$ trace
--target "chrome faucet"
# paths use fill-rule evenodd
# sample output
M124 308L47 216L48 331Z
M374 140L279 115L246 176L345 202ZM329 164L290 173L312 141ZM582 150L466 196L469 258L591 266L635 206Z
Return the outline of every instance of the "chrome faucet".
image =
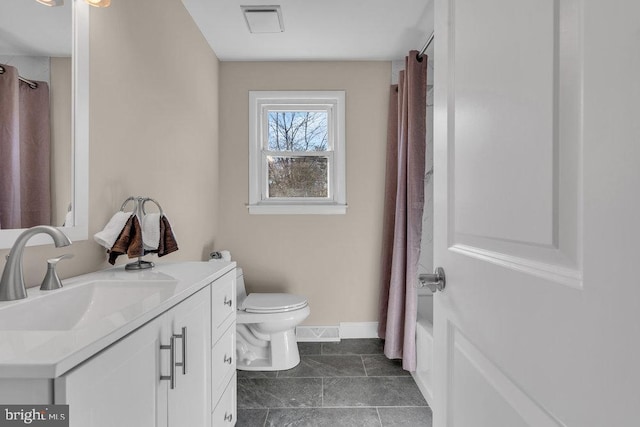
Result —
M22 262L24 248L28 240L35 235L43 233L52 237L56 247L68 246L72 243L64 233L58 229L52 226L40 225L28 229L19 235L11 249L0 281L0 301L5 301L16 300L26 298L26 289L24 281Z

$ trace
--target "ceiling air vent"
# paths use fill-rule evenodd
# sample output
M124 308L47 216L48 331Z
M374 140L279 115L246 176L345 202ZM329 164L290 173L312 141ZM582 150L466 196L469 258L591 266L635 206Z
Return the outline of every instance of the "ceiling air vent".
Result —
M248 28L251 33L279 33L284 31L284 28L280 6L241 6Z

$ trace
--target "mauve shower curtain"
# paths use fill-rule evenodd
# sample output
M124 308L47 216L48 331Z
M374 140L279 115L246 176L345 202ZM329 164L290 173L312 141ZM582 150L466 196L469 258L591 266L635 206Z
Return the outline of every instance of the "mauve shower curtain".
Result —
M46 82L37 82L37 87L33 88L18 79L18 70L14 67L2 65L5 71L0 77L0 229L24 228L51 223L50 168L50 130L49 107L49 90Z
M411 51L405 59L405 70L400 72L398 85L391 85L388 128L387 159L383 232L381 293L379 311L379 337L385 339L384 352L387 357L393 359L402 358L404 370L415 371L416 367L415 337L417 316L417 268L420 252L424 198L425 155L426 149L426 113L427 57L423 56L421 61L416 60L418 51Z
M20 174L19 117L19 88L18 71L13 67L3 65L5 72L0 75L0 229L21 228Z

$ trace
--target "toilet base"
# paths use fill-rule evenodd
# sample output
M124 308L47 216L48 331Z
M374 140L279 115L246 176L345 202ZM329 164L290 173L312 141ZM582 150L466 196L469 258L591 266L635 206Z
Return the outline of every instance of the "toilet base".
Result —
M236 368L239 370L252 371L275 371L291 369L299 364L300 358L294 330L289 330L270 334L270 341L257 341L249 325L237 324Z

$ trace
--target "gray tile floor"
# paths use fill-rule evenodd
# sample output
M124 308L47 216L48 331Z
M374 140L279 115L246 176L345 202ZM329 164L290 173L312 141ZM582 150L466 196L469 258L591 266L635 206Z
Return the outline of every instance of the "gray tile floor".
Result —
M237 427L274 427L297 426L363 427L432 426L432 413L410 374L402 369L400 361L387 359L383 354L381 339L350 339L335 343L298 343L302 362L293 369L274 372L260 372L238 371L238 416Z

